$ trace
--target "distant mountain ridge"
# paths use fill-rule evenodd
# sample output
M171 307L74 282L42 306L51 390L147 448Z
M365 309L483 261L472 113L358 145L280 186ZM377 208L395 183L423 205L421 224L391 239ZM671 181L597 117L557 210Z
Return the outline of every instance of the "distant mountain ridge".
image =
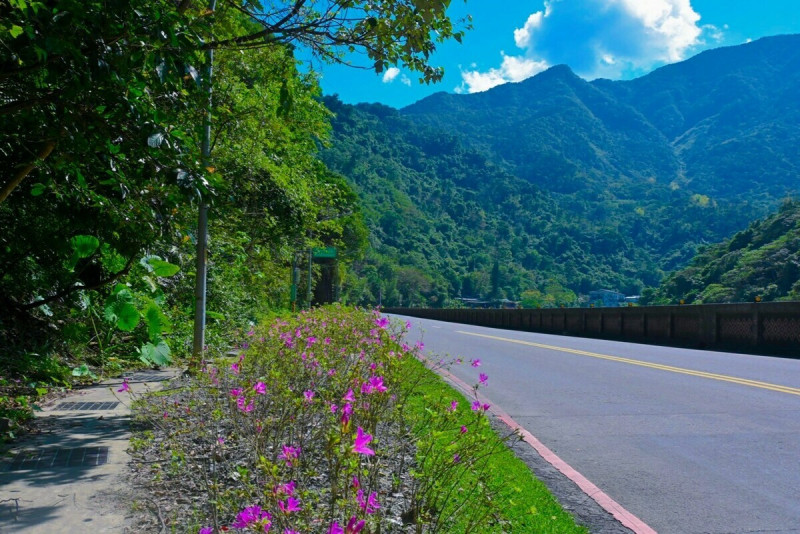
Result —
M561 286L582 294L604 286L631 294L658 283L664 273L686 265L699 245L718 242L770 212L800 187L800 34L766 38L744 45L711 50L630 81L583 80L564 65L556 66L527 80L468 95L437 93L399 111L380 105L347 106L330 97L326 102L335 113L332 146L320 152L327 164L350 179L363 200L373 251L369 263L390 279L399 272L418 281L419 290L397 291L396 297L437 306L457 296L503 296L517 300L523 291ZM365 304L381 290L377 278L361 289Z
M582 80L565 65L556 66L528 80L503 85L485 92L468 95L437 93L401 110L403 114L419 122L461 132L477 146L486 147L510 163L517 175L558 191L572 192L593 183L593 177L618 175L630 181L654 179L658 182L690 187L696 193L729 197L753 191L779 197L797 189L795 177L800 173L797 147L800 143L800 107L797 102L800 91L800 35L766 37L747 44L705 51L687 60L659 68L649 74L630 81Z

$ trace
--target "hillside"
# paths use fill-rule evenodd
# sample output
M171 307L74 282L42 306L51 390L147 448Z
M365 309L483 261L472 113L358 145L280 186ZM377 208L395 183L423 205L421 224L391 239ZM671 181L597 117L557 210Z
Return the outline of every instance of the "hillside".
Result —
M782 36L706 52L633 81L583 80L562 64L527 80L468 95L438 93L400 111L377 105L346 106L332 98L325 102L335 113L332 146L321 153L330 168L348 177L361 196L372 235L372 266L384 265L381 275L372 275L371 282L348 281L365 302L390 294L377 286L392 285L401 271L418 287L415 303L438 305L455 296L491 296L518 299L524 290L541 289L554 282L579 294L603 287L634 294L659 282L664 273L685 266L699 246L720 241L773 210L783 198L797 190L800 105L790 96L800 93L800 36ZM386 303L398 304L396 295Z
M800 299L800 202L790 201L784 204L777 213L765 219L754 222L745 230L737 233L731 238L721 243L704 248L691 262L689 266L668 276L659 288L645 293L642 302L652 304L674 304L683 299L687 303L744 302L760 297L763 301Z

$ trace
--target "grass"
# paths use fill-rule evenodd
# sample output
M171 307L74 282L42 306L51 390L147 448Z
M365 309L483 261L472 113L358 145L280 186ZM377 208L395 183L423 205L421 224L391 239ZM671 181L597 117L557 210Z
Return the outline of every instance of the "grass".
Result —
M493 443L495 452L487 458L482 482L497 489L494 496L500 515L496 520L497 532L540 533L587 533L588 529L575 523L574 518L564 510L545 485L535 477L528 466L513 453L504 440L489 424L481 424L476 429L469 405L472 401L418 362L412 362L422 369L423 377L416 386L414 394L409 397L407 407L410 416L420 421L427 419L427 407L456 400L459 406L455 413L456 424L470 426L470 432L479 432L489 441ZM442 436L432 454L438 457L448 446L448 439ZM467 472L461 485L466 488L480 482ZM449 530L454 533L465 532L460 525ZM454 501L451 506L458 506L458 502Z

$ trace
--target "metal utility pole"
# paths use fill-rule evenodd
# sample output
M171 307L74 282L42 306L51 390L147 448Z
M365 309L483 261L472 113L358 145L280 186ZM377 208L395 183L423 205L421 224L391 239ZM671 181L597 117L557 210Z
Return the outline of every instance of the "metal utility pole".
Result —
M193 369L199 368L204 349L206 315L208 222L208 205L205 198L201 198L199 208L196 253L195 315L194 320L194 330L192 356L189 367ZM209 166L210 156L212 100L212 80L214 51L210 47L207 52L207 62L204 82L207 95L207 108L204 119L203 136L201 148L202 164L205 169ZM209 0L209 10L213 12L216 6L216 0Z

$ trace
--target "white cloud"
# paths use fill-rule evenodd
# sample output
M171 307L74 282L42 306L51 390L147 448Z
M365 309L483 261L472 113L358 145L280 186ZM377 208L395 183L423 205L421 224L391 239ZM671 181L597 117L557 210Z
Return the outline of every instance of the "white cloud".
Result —
M481 72L475 67L462 73L461 92L474 92L484 90L509 81L519 81L540 72L550 65L567 64L578 74L589 79L599 77L617 78L642 74L659 65L685 59L696 47L706 44L705 37L717 42L722 40L724 30L710 24L700 25L700 14L695 11L690 0L552 0L543 2L543 8L530 14L522 26L514 30L513 38L521 53L512 55L504 54L501 66Z
M384 73L382 79L383 83L390 83L394 81L400 73L400 69L396 67L389 67Z
M501 52L503 59L499 68L494 68L482 73L478 70L462 71L462 84L456 88L456 92L462 93L466 92L473 93L485 91L499 85L509 82L518 82L528 78L546 69L549 65L544 61L538 61L519 56L510 56Z
M537 11L529 16L524 26L514 30L514 39L518 48L527 48L530 43L531 34L537 29L541 27L544 16L544 11Z

